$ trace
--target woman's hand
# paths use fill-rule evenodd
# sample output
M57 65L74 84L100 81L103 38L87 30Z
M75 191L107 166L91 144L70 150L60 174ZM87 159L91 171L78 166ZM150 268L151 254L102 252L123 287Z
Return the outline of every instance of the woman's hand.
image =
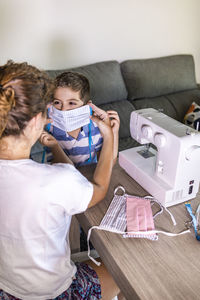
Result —
M120 119L118 114L116 111L112 110L105 111L101 109L92 103L91 99L90 101L88 101L89 106L92 108L93 112L93 116L94 116L103 121L108 125L111 126L114 136L116 134L118 134L120 125ZM96 119L93 118L94 122Z
M108 135L110 135L112 131L110 119L108 113L98 107L92 103L89 103L89 106L92 108L93 112L93 116L92 114L91 118L98 126L103 137L104 138Z
M110 119L111 125L112 130L114 135L118 134L120 125L120 120L119 116L117 112L112 110L108 110L110 111L107 111L107 113Z
M107 113L111 121L111 126L113 134L114 139L113 150L113 164L115 164L117 160L118 154L119 138L119 133L120 121L118 113L115 111L109 110L111 111L107 111Z
M41 144L50 148L54 148L53 147L58 145L58 141L50 134L45 131L43 131L39 139L39 140Z
M113 140L114 142L114 137L109 116L109 114L103 110L97 107L94 104L90 103L89 104L93 111L93 114L91 118L98 126L102 135L103 139L103 143L99 158L93 177L93 195L88 207L92 207L104 198L108 189L109 184L111 176L113 164L113 156L114 150L113 152L114 147Z

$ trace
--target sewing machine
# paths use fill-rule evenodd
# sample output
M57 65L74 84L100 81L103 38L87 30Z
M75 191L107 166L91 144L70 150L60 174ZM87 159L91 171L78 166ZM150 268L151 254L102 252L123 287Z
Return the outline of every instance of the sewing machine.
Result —
M131 137L141 144L145 145L136 147L119 152L119 163L121 167L149 193L159 201L166 207L170 206L195 198L199 188L200 174L200 133L197 131L183 124L152 108L148 108L131 112L130 125ZM150 143L156 146L155 148L150 146Z

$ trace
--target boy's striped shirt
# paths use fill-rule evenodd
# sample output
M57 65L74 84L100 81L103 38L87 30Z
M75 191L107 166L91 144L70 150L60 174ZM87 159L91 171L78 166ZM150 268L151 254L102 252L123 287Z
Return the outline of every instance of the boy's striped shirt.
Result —
M56 139L57 140L64 151L73 162L77 166L83 165L87 163L87 161L90 157L89 140L89 125L84 125L81 129L76 139L71 136L66 132L54 126L51 126L50 132ZM100 132L98 127L95 123L91 121L91 141L92 139L91 148L91 152L92 162L96 162L96 158L97 154L101 149L102 147L103 139ZM49 154L48 156L48 161L49 159Z

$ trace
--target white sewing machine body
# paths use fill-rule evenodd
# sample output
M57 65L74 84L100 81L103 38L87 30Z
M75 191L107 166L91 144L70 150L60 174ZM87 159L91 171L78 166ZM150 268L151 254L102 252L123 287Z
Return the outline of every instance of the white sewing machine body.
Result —
M152 147L148 150L143 146L136 147L119 152L119 163L121 167L147 191L158 200L166 207L170 206L195 198L199 188L200 174L200 133L197 131L183 124L152 108L148 108L131 112L130 125L131 136L141 144L146 144L151 143L155 145L157 150L153 149Z

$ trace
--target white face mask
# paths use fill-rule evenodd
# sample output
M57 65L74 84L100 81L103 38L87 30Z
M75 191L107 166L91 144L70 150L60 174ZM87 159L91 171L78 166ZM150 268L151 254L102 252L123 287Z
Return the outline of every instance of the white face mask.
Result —
M150 240L158 240L158 233L162 233L169 236L175 236L189 232L189 230L185 230L181 232L177 233L172 233L161 230L156 230L154 227L154 219L157 215L162 213L164 209L168 212L172 220L174 225L176 225L176 222L173 216L168 209L164 207L156 200L151 197L139 197L126 194L125 190L122 186L118 186L114 192L114 196L110 204L106 213L101 221L100 226L94 226L89 229L87 238L88 246L88 256L95 264L100 265L100 263L90 256L90 252L89 241L92 229L96 229L103 230L115 233L120 234L125 238L146 238ZM138 225L142 225L143 221L148 225L149 222L146 217L146 213L150 215L151 211L152 226L148 226L146 226L150 228L142 228L145 226L141 226L141 230L135 227L135 221ZM146 210L142 216L138 215L138 208L140 208L149 203L149 214ZM152 215L151 206L152 203L157 203L161 209L154 215ZM120 188L123 192L123 195L117 195L117 192ZM134 216L134 220L131 221L129 220L130 216ZM132 203L136 202L136 205L130 207L131 201ZM140 200L138 206L137 200ZM133 213L137 212L137 214Z
M51 106L48 111L48 115L53 121L52 125L66 132L69 132L79 128L90 123L90 115L92 114L92 110L89 105L85 105L78 108L70 110L65 111L57 110L55 107Z

